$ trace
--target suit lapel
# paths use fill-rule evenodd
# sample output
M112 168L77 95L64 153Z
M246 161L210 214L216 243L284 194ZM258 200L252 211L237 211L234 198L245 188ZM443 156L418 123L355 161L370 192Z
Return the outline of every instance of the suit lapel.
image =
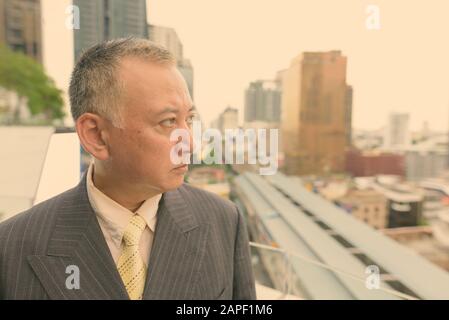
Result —
M66 197L63 198L63 202L58 210L54 231L49 241L47 255L34 255L28 257L28 261L37 276L51 299L129 299L116 267L93 210L88 199L86 187L86 174L78 186L67 193ZM66 280L77 272L70 268L79 269L80 289L67 288L66 282L72 279Z
M196 219L186 199L182 194L182 187L175 190L164 193L159 205L158 217L148 269L143 299L191 299L196 297L196 285L205 251L209 228L208 224L200 224Z
M54 231L50 238L46 255L28 255L28 262L51 299L128 299L128 295L118 272L87 195L85 174L77 187L66 193L58 210ZM175 190L164 193L159 204L158 216L145 285L143 299L190 299L198 297L196 286L205 252L209 228L208 224L198 222L186 197L182 195L182 187ZM67 289L67 280L71 275L72 265L79 269L80 289Z

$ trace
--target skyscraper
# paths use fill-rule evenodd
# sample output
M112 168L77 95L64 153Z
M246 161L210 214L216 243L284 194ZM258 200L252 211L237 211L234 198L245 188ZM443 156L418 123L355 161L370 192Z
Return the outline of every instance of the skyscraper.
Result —
M178 69L183 76L187 84L191 98L194 99L194 72L193 67L189 59L185 59L183 55L183 46L181 41L177 34L176 30L173 28L154 25L148 25L148 31L149 39L154 42L164 47L172 53L175 57Z
M27 55L42 63L42 34L40 0L0 0L0 44L5 44L13 50L22 52Z
M233 108L229 106L222 112L220 116L221 122L221 128L223 132L227 129L238 129L238 109Z
M404 149L410 145L411 141L409 126L409 114L405 113L391 113L389 116L388 122L386 130L384 147L389 150L395 151Z
M352 143L352 114L353 94L353 90L352 86L347 85L346 96L346 104L345 102L346 108L345 117L346 125L345 123L346 133L346 145L351 147Z
M183 46L174 28L166 27L155 25L148 25L148 31L149 39L154 42L164 47L170 51L174 56L177 61L183 60Z
M338 51L331 51L327 52L306 52L293 59L289 68L283 73L282 88L282 110L281 131L285 164L284 169L287 174L322 174L332 172L340 172L344 171L345 150L348 144L348 132L350 128L350 114L352 107L352 91L346 83L346 72L347 58Z
M222 134L224 134L226 129L238 129L238 109L233 108L229 105L223 112L219 114L219 115L211 124L211 128L214 128L219 129Z
M259 81L251 82L248 88L245 92L245 122L259 121L270 122L279 122L280 118L281 92L277 86L277 82L273 81L257 80Z
M147 38L148 35L146 13L146 0L140 0L126 1L124 0L73 0L73 4L79 7L80 13L80 29L74 29L75 43L75 59L77 59L83 50L97 43L111 39L132 36L143 38Z
M191 96L192 100L194 99L194 72L193 67L189 59L183 59L177 63L178 67L179 72L180 71L184 78L187 84L190 96Z

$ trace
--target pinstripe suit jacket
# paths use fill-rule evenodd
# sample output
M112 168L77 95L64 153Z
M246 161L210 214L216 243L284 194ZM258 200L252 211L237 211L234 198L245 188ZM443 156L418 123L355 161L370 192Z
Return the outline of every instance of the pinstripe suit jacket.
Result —
M77 186L22 213L0 224L0 299L129 299L88 198L86 188L86 174ZM235 205L208 192L184 184L178 189L164 193L159 204L158 217L144 291L143 299L255 299L255 289L250 257L247 232L241 215ZM79 290L66 285L67 278L73 273L67 267L72 265L78 267L80 284Z

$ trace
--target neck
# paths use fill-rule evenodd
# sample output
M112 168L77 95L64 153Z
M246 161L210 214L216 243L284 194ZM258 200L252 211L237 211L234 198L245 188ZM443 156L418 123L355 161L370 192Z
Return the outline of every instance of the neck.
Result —
M113 200L129 210L134 212L141 206L143 202L150 198L159 194L160 193L154 192L155 193L142 192L142 188L138 188L135 184L129 183L124 179L105 171L103 167L96 164L92 169L93 169L92 179L95 186L97 188L106 195Z

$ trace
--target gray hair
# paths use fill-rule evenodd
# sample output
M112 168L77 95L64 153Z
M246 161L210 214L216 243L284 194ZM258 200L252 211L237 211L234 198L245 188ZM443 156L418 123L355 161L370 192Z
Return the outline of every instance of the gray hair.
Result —
M76 121L82 114L87 112L94 113L104 117L112 121L114 125L120 126L121 122L121 111L119 108L122 96L123 84L117 76L117 67L121 59L127 57L135 57L142 58L151 62L163 65L175 65L175 58L168 50L148 40L130 37L130 38L117 39L103 42L88 49L83 53L76 64L71 76L69 92L72 118Z

